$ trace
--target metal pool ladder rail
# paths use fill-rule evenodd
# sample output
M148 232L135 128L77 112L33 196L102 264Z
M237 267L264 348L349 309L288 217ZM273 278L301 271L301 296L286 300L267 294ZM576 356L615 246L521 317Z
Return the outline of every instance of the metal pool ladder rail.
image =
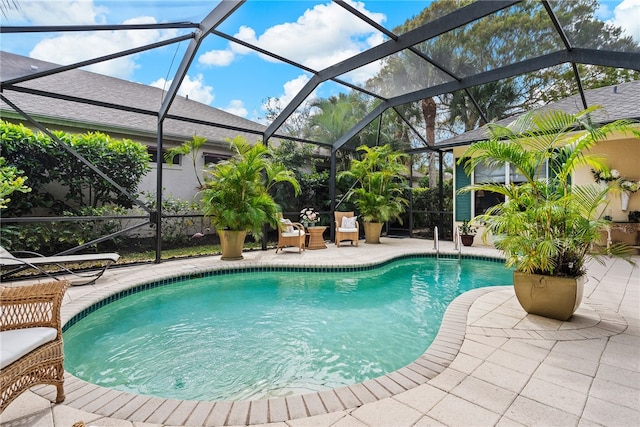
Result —
M458 227L456 227L454 233L454 247L458 253L458 260L461 260L461 249L462 247L460 231ZM434 250L436 250L436 256L438 260L440 253L439 238L439 233L438 226L434 226Z

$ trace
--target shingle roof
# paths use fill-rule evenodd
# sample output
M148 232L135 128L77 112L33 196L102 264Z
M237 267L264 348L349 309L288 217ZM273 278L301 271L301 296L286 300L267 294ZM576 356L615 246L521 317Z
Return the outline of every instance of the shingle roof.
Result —
M157 117L148 115L23 93L10 90L5 90L4 95L21 109L46 124L59 123L89 129L118 131L125 134L151 136L157 134ZM165 91L149 86L78 69L75 69L17 84L17 86L49 92L62 95L101 101L154 112L159 111ZM195 134L205 137L211 142L218 142L242 133L250 142L261 138L261 133L267 128L263 125L183 97L176 97L168 114L253 131L257 134L170 119L166 119L163 130L165 137L180 140L188 139ZM0 77L2 81L59 67L58 65L6 52L0 51ZM0 109L3 115L13 111L6 103L0 101Z
M604 123L620 119L640 119L640 81L633 81L585 91L585 96L588 106L598 105L604 107L592 116L594 121ZM464 145L486 139L487 133L486 128L478 128L443 141L437 144L438 148ZM576 113L584 109L580 96L577 94L541 107L535 111L559 110L571 113ZM495 122L502 125L507 125L526 113L523 113Z

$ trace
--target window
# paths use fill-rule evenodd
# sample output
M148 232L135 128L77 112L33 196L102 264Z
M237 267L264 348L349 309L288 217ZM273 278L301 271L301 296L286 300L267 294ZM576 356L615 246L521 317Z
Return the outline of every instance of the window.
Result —
M157 158L158 152L157 147L147 147L147 150L150 155L150 162L155 164L157 162ZM172 164L177 165L181 165L182 156L178 154L177 154L175 155L174 155ZM166 159L164 158L164 154L165 154L167 150L163 148L162 153L163 153L162 158L162 163L167 163Z
M216 164L220 162L229 158L230 157L228 154L210 153L203 153L203 155L204 163L205 167L209 167L211 165Z
M505 167L503 166L495 168L491 168L483 164L478 164L474 170L474 183L505 183ZM496 193L482 190L482 191L474 191L474 216L483 214L491 207L503 202L505 199L503 195Z

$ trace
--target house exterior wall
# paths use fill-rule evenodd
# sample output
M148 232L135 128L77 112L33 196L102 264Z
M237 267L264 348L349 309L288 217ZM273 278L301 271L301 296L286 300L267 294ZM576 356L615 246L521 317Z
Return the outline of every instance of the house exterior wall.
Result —
M618 170L621 176L629 180L640 181L640 140L628 136L616 135L608 140L600 143L588 153L604 157L610 168ZM456 164L463 155L467 147L456 147L453 151L455 159L454 168L454 227L459 227L464 219L472 218L474 210L474 200L473 193L457 194L458 189L473 183L473 177L467 176L462 165ZM629 212L640 211L640 191L631 194L627 210L622 211L620 193L612 189L607 196L608 202L607 206L603 207L601 214L610 216L614 222L627 222ZM573 183L577 185L596 184L590 168L585 166L576 171L573 177ZM637 244L637 236L624 236L617 232L612 236L613 240L624 241L631 244ZM485 241L477 236L473 245L486 245L491 246L490 238ZM484 227L478 226L478 236L482 235Z

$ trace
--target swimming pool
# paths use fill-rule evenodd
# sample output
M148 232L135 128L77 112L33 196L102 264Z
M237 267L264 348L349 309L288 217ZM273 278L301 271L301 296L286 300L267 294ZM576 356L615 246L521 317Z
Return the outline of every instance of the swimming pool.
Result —
M500 263L476 260L438 261L434 258L415 258L395 261L375 269L342 272L266 271L211 276L174 283L130 295L95 310L65 331L65 369L87 382L139 394L190 400L234 400L267 398L327 389L360 382L401 368L419 357L428 347L437 333L445 309L454 298L467 290L484 286L511 284L511 272Z

